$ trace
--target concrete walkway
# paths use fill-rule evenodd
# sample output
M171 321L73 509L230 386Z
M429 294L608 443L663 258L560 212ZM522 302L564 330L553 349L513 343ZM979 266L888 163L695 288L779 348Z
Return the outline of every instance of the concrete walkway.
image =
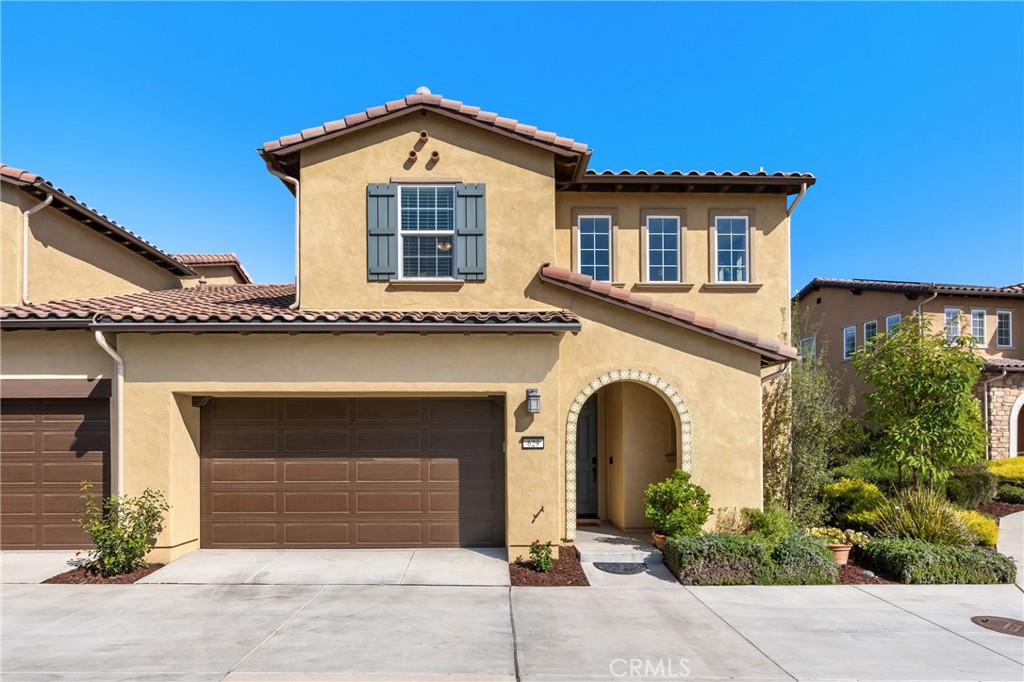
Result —
M1024 680L1022 639L981 629L969 620L976 614L1024 619L1024 595L1016 586L748 587L698 588L671 587L565 588L443 587L392 585L218 585L138 584L122 586L3 585L1 679L37 681L78 680L90 682L127 680L261 682L273 680L448 680L507 681L656 679L817 680Z
M49 578L72 569L82 560L73 550L5 550L0 552L0 583L16 584L21 583L37 584Z
M998 551L1014 559L1017 565L1017 575L1016 582L1018 586L1024 587L1024 512L1019 512L1002 518L999 523L1000 531L997 546Z

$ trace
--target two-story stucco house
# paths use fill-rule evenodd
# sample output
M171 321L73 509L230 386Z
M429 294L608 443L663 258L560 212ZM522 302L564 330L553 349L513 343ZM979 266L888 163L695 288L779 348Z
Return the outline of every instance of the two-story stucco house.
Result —
M911 315L919 314L936 330L951 336L971 336L976 351L987 361L976 389L990 437L987 456L992 459L1013 457L1024 451L1024 282L1004 287L900 281L814 278L794 298L798 311L801 350L806 354L821 350L824 359L837 373L842 393L853 392L856 398L855 414L864 415L863 395L867 387L850 363L853 354L876 336L890 331Z
M77 488L78 471L51 479L43 472L72 464L81 450L111 444L104 463L113 491L165 490L173 507L155 555L165 561L197 548L302 547L507 546L514 557L535 539L571 542L582 519L604 519L621 528L644 528L643 488L681 466L709 491L714 507L761 506L761 381L797 354L779 338L788 325L790 212L814 178L806 174L588 172L591 149L581 143L424 91L266 144L258 151L269 169L295 197L297 254L295 284L180 283L199 263L169 257L168 285L157 282L119 293L32 294L2 307L4 423L25 422L17 446L42 464L22 472L22 530L15 538L5 514L4 546L64 546L67 537L49 534L49 523L67 523L67 509L47 509L46 486ZM46 198L46 185L13 188L5 202L4 239L21 213ZM76 410L85 413L77 437L47 441L48 416ZM57 210L53 205L31 216L31 225Z

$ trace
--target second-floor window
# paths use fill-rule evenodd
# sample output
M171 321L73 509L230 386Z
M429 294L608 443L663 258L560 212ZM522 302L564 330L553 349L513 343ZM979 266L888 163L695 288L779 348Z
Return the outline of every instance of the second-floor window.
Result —
M961 311L955 308L945 308L945 325L944 330L947 344L955 344L961 335L960 319Z
M400 221L399 226L399 278L452 278L454 274L455 187L451 186L399 186Z
M863 324L864 342L866 344L870 343L878 334L878 324L877 320L871 320Z
M996 342L997 347L1007 348L1012 346L1012 311L997 311Z
M744 216L723 216L715 218L715 247L716 281L725 283L730 282L744 283L749 282L749 225L748 218Z
M853 356L856 350L856 326L850 326L843 329L843 360L850 360Z
M581 215L578 220L578 255L579 273L593 277L597 281L612 281L612 221L610 216L604 215Z
M987 342L987 328L986 319L987 311L976 309L971 311L971 334L975 344L979 346L984 346Z
M901 323L901 316L900 312L895 314L889 315L885 318L885 331L887 335L892 333Z
M680 282L680 227L679 218L675 216L647 216L647 282Z

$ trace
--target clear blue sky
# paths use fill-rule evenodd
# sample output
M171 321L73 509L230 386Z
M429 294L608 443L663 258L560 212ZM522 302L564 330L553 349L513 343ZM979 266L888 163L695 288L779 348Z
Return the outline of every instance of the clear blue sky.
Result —
M980 4L524 4L88 4L2 3L0 156L6 163L40 173L167 251L235 251L261 282L293 279L292 198L254 153L262 142L402 96L423 84L440 93L589 143L593 168L812 171L820 180L794 214L792 287L798 288L813 276L896 278L998 284L1024 281L1024 4Z

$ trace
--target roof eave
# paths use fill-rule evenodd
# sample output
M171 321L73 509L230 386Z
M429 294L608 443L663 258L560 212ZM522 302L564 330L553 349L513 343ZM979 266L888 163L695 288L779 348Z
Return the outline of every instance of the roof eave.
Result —
M551 334L578 333L581 328L581 322L516 322L482 323L404 322L338 322L280 321L222 322L218 321L202 322L147 322L125 321L100 321L90 325L90 329L123 333L354 333L380 334L393 333L506 334L532 333L537 334Z

